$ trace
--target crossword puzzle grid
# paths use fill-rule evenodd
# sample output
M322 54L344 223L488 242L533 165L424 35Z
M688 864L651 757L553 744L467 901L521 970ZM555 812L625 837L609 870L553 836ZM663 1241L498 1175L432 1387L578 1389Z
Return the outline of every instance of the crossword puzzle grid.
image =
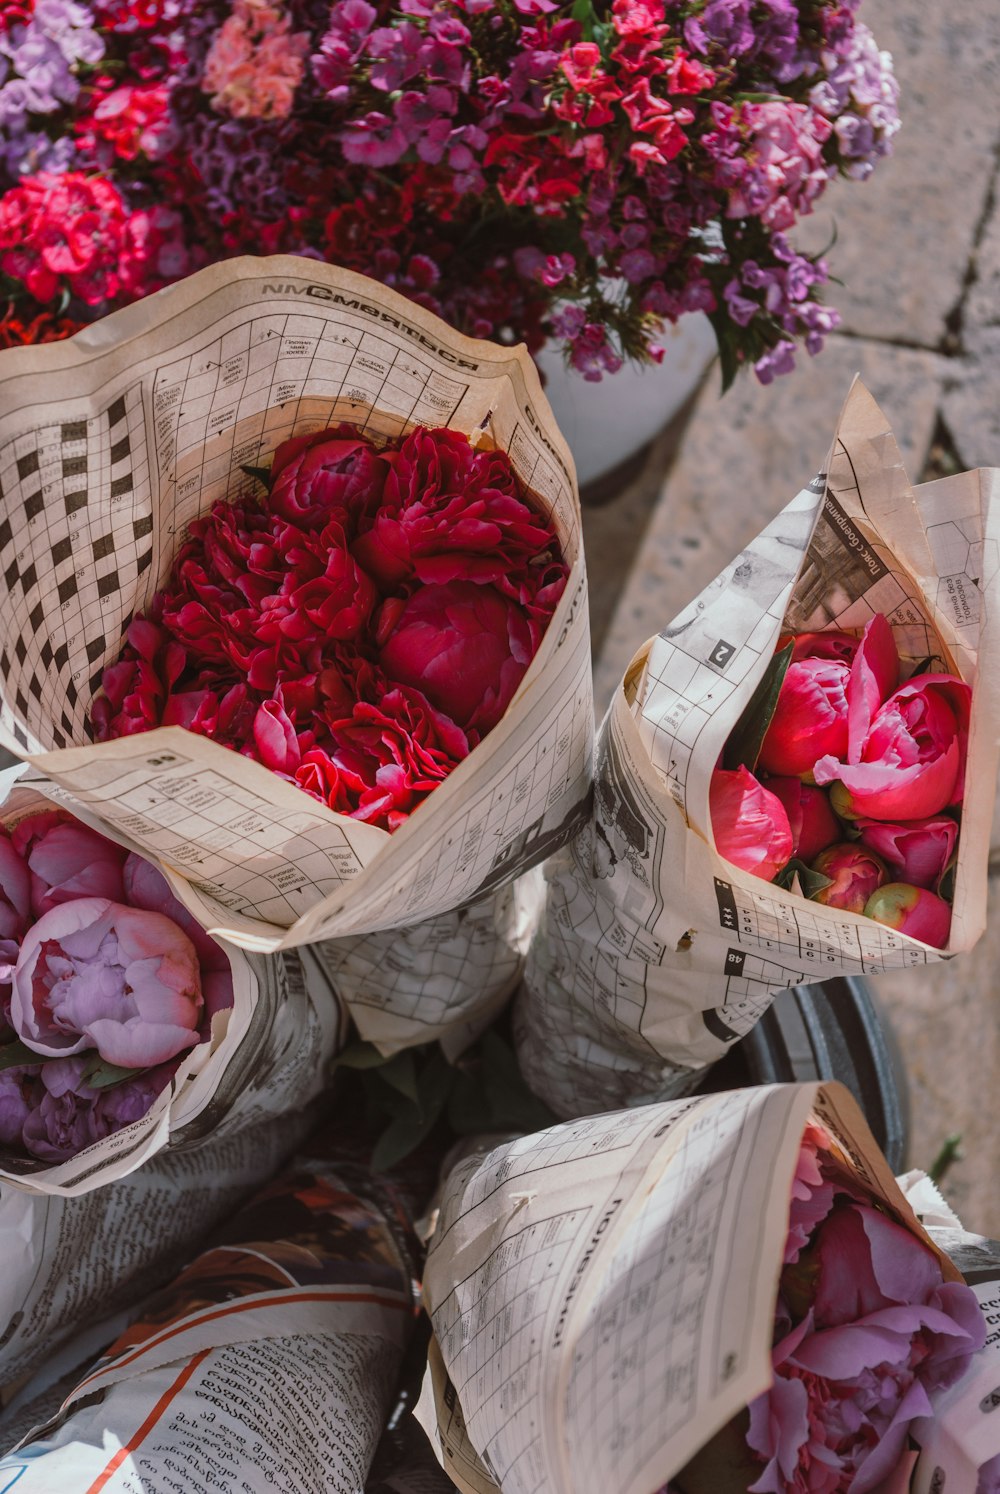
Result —
M519 1486L534 1491L545 1485L545 1468L540 1427L532 1418L529 1429L522 1418L514 1425L520 1411L536 1396L540 1375L542 1333L550 1305L550 1295L589 1212L587 1208L550 1216L507 1236L476 1273L462 1281L434 1310L434 1326L476 1445L485 1450L489 1465L504 1480L514 1468ZM476 1305L461 1312L459 1294L466 1300L471 1294Z
M9 442L0 451L0 568L4 582L0 613L3 696L0 719L23 749L34 751L65 747L86 740L85 715L107 652L114 652L130 619L133 591L153 560L153 527L140 386L135 384L116 397L105 411L88 419L53 419Z
M98 772L88 775L94 787L76 794L129 834L140 838L168 862L189 871L193 884L226 906L285 926L354 875L362 867L342 830L310 813L304 796L302 811L283 813L245 788L177 754L159 753L130 764L110 763L102 785Z
M579 1341L567 1394L570 1423L587 1430L586 1439L573 1450L582 1464L608 1488L625 1488L651 1454L688 1420L694 1409L698 1354L719 1227L743 1121L742 1113L720 1115L714 1109L704 1122L686 1133L663 1178L619 1245ZM714 1162L706 1175L706 1135Z
M714 880L721 927L734 934L739 944L762 952L755 958L740 950L731 950L726 960L733 994L753 994L755 983L773 991L779 985L819 981L841 971L861 974L928 963L926 952L911 946L904 936L870 919L858 926L832 918L828 910L815 908L805 899L786 901L755 889L752 894L720 879Z

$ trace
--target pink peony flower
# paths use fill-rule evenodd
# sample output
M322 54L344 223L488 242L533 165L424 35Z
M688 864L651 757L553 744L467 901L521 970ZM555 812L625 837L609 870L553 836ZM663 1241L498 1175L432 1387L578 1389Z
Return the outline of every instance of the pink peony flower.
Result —
M840 824L831 807L826 793L821 789L803 784L799 778L771 777L766 780L766 789L779 798L788 815L793 841L792 855L808 862L841 836Z
M792 662L797 662L805 658L823 658L840 662L848 665L852 663L860 641L857 636L836 630L822 632L780 636L775 652L780 652L791 642L793 646Z
M772 1388L751 1402L748 1444L764 1468L750 1488L754 1494L870 1494L896 1470L913 1420L931 1413L930 1392L954 1384L985 1340L986 1325L974 1293L965 1284L944 1281L938 1259L922 1241L869 1202L856 1178L848 1177L823 1147L823 1131L812 1127L805 1140L793 1188L789 1237L776 1314Z
M105 1061L125 1067L145 1068L162 1063L198 1042L197 1028L203 1003L197 955L189 938L168 917L99 898L82 898L56 906L42 916L25 935L13 976L10 1022L25 1045L45 1056L73 1055L94 1047Z
M791 857L793 841L788 817L780 800L766 789L744 765L733 771L716 769L711 780L710 807L713 834L718 854L742 869L770 882Z
M492 587L455 580L447 584L422 586L402 607L381 647L379 663L389 678L418 689L438 709L463 728L485 733L501 719L534 655L529 629L522 610Z
M119 901L123 899L122 870L128 853L102 835L59 810L52 810L39 813L19 822L10 833L14 851L26 862L30 876L32 913L37 918L59 904L83 897L95 897Z
M952 909L946 901L928 890L900 882L885 883L865 904L864 912L867 917L937 948L946 948L950 932Z
M837 752L827 752L815 762L814 777L819 785L839 781L847 792L854 816L893 821L929 818L963 798L971 694L970 687L951 675L922 675L899 688L873 714L865 730L866 711L852 718L846 763Z
M23 858L15 848L6 830L0 830L0 939L18 939L23 935L31 915L31 886L28 868Z
M812 863L812 869L832 879L831 884L816 893L813 900L830 907L843 909L862 914L870 897L888 879L885 865L875 854L858 844L842 842L830 846L816 857Z
M25 1068L11 1067L0 1071L0 1147L17 1148L21 1144L24 1125L32 1109L33 1079Z
M83 1075L89 1059L85 1055L47 1062L40 1067L30 1095L30 1110L23 1123L20 1142L28 1152L43 1161L52 1164L69 1160L86 1148L144 1116L170 1079L170 1067L161 1066L109 1088L95 1089L84 1080Z
M952 859L959 832L957 821L944 816L898 823L862 819L856 820L856 828L860 830L862 843L871 848L886 864L893 879L924 888L934 888Z
M804 776L810 774L818 757L846 752L848 740L848 711L847 688L850 672L847 666L835 660L809 657L789 665L783 681L776 706L759 754L758 768L767 773L782 776Z
M222 946L208 934L172 892L163 874L141 855L129 854L123 872L124 900L132 907L163 915L179 927L195 948L199 962L204 1011L201 1033L203 1041L209 1036L211 1018L217 1011L232 1008L234 1000L232 966Z

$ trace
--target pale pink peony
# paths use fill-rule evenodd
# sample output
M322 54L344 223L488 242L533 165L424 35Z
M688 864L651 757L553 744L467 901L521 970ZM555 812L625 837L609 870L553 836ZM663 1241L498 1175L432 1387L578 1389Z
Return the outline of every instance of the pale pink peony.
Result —
M106 1062L129 1068L146 1068L165 1062L196 1043L203 1001L197 952L189 939L169 917L98 898L83 898L55 907L41 917L25 936L13 975L10 1022L23 1043L44 1056L70 1056L94 1047Z

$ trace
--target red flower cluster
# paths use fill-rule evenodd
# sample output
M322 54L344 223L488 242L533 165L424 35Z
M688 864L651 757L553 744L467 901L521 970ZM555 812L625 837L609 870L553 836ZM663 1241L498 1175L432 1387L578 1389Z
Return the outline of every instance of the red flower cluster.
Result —
M117 295L120 285L119 266L126 216L118 190L107 180L78 173L55 174L43 173L25 180L0 200L0 270L24 283L34 298L43 304L53 300L63 288L89 305L95 305Z
M107 668L91 716L100 741L165 725L181 725L254 758L342 813L394 830L500 720L534 657L569 574L549 522L529 505L505 453L474 450L458 431L419 429L381 449L349 425L287 441L275 453L267 504L221 503L191 525L165 589L155 599L150 617L133 620L122 659Z

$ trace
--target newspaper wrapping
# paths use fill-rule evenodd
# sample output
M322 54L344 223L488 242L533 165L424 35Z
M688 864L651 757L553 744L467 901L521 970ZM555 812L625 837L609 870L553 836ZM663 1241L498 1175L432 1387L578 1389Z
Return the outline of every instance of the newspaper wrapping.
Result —
M216 1144L306 1105L321 1092L329 1076L330 1062L347 1035L345 1009L324 967L308 949L284 951L276 955L251 954L227 943L224 947L232 969L234 1006L213 1016L211 1036L184 1055L170 1082L143 1117L59 1164L5 1154L0 1161L0 1226L3 1221L3 1202L12 1186L32 1192L77 1195L102 1187L134 1170L164 1148L190 1152L210 1141ZM35 781L24 787L12 783L23 770L17 767L0 775L0 820L8 828L50 806L48 798L39 795ZM125 845L123 838L86 814L81 817Z
M396 1232L377 1207L325 1163L303 1159L244 1207L170 1286L144 1304L138 1316L69 1391L57 1412L0 1461L0 1487L77 1494L99 1488L110 1494L210 1494L221 1489L241 1494L355 1494L362 1489L389 1410L399 1365L414 1319L412 1267Z
M594 740L586 584L574 468L527 352L466 338L391 290L347 271L293 257L235 260L213 266L61 343L6 351L0 360L0 743L51 778L50 792L86 809L161 863L177 894L207 928L257 953L343 938L326 956L362 1034L387 1051L457 1030L469 1038L515 988L529 928L509 884L570 837L585 815ZM421 425L459 429L478 445L501 448L554 527L571 570L568 585L520 688L501 722L394 834L333 812L257 763L176 727L88 746L88 707L133 615L146 608L168 575L184 527L216 502L252 491L244 466L265 466L280 441L348 421L378 439ZM409 930L404 943L363 937L399 927Z
M976 1295L987 1322L987 1341L961 1378L946 1391L931 1396L935 1415L916 1424L915 1435L920 1446L909 1494L994 1494L1000 1483L1000 1242L966 1230L924 1173L912 1172L897 1180L934 1242L949 1254ZM991 1463L988 1481L981 1471Z
M588 823L545 867L547 896L516 1010L519 1056L529 1084L563 1117L687 1093L701 1071L755 1024L780 989L843 974L866 975L937 960L942 952L862 916L820 905L740 871L715 852L709 816L709 783L725 743L766 670L781 632L843 628L858 632L877 611L888 617L905 666L932 656L974 687L966 790L948 955L970 948L984 928L989 831L996 778L1000 694L996 632L1000 608L1000 471L984 468L910 489L885 416L857 380L841 413L828 470L797 496L694 602L635 655L598 734L593 811Z
M449 1174L428 1257L423 1291L435 1334L417 1413L452 1480L467 1494L630 1494L647 1494L663 1486L736 1414L770 1385L775 1305L787 1231L790 1190L804 1126L812 1113L825 1125L867 1188L897 1221L931 1244L886 1165L859 1109L844 1086L807 1084L759 1088L678 1100L568 1122L461 1163ZM961 1279L948 1258L934 1247L947 1280Z

